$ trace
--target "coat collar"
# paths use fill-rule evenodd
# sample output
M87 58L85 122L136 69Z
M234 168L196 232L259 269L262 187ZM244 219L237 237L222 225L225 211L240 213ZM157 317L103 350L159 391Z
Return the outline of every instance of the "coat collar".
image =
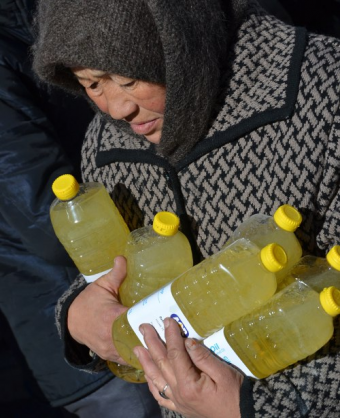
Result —
M293 113L298 93L301 74L301 67L304 56L307 40L307 31L303 28L295 28L276 21L273 26L273 17L263 14L254 13L241 27L236 40L232 60L233 64L226 75L226 86L218 113L212 125L206 138L198 143L194 150L178 164L178 170L211 151L244 136L253 130L263 125L270 124L289 118Z

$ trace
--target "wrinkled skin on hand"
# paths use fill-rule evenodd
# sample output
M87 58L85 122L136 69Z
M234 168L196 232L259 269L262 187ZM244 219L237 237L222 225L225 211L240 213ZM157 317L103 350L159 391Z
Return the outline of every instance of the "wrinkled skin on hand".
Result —
M184 339L181 335L179 326L173 319L167 318L164 320L166 345L161 340L152 326L148 324L142 324L140 328L148 349L141 347L136 347L134 351L143 367L151 392L160 405L182 414L187 418L240 418L240 412L239 404L240 398L240 390L243 379L243 375L237 370L211 353L207 348L193 339ZM169 385L165 392L170 400L163 399L159 394L167 383Z
M78 295L70 306L68 313L68 328L71 335L78 343L86 345L88 347L100 357L105 360L126 364L118 354L113 344L111 334L112 324L117 317L128 309L128 308L120 304L118 300L118 290L126 275L126 261L124 257L120 256L115 259L113 269L109 272L90 284Z

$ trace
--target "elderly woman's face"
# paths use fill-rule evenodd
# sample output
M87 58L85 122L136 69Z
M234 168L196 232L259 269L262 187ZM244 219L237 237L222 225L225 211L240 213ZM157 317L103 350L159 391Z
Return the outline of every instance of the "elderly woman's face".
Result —
M140 81L112 74L108 74L98 70L79 68L73 68L72 70L81 85L83 85L88 96L98 107L102 111L109 114L114 119L127 121L135 133L142 135L149 141L157 144L160 142L164 116L165 104L165 87L162 85Z

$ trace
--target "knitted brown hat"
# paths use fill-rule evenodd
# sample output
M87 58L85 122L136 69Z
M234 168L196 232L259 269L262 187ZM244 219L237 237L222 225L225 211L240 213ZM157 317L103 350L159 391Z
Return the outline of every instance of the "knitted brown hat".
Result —
M68 68L76 66L97 69L129 77L155 82L165 82L165 74L163 53L161 44L153 18L143 1L123 0L42 0L39 5L38 36L37 42L34 47L34 57L33 68L41 79L70 89L79 91L81 87Z
M166 106L161 141L157 147L159 153L176 162L184 156L206 133L219 89L222 62L226 54L226 48L229 31L228 17L235 23L242 14L248 0L40 0L37 19L38 25L38 37L33 49L34 59L34 69L41 79L68 89L77 90L81 89L68 67L79 66L101 70L133 78L154 82L164 83L166 87Z

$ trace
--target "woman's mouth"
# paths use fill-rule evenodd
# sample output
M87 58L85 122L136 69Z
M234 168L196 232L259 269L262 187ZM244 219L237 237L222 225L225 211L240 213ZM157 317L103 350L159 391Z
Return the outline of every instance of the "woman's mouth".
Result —
M137 134L142 135L146 135L150 133L155 127L155 126L159 119L157 118L155 119L147 122L141 123L137 123L139 124L134 123L130 123L130 125L133 131Z

